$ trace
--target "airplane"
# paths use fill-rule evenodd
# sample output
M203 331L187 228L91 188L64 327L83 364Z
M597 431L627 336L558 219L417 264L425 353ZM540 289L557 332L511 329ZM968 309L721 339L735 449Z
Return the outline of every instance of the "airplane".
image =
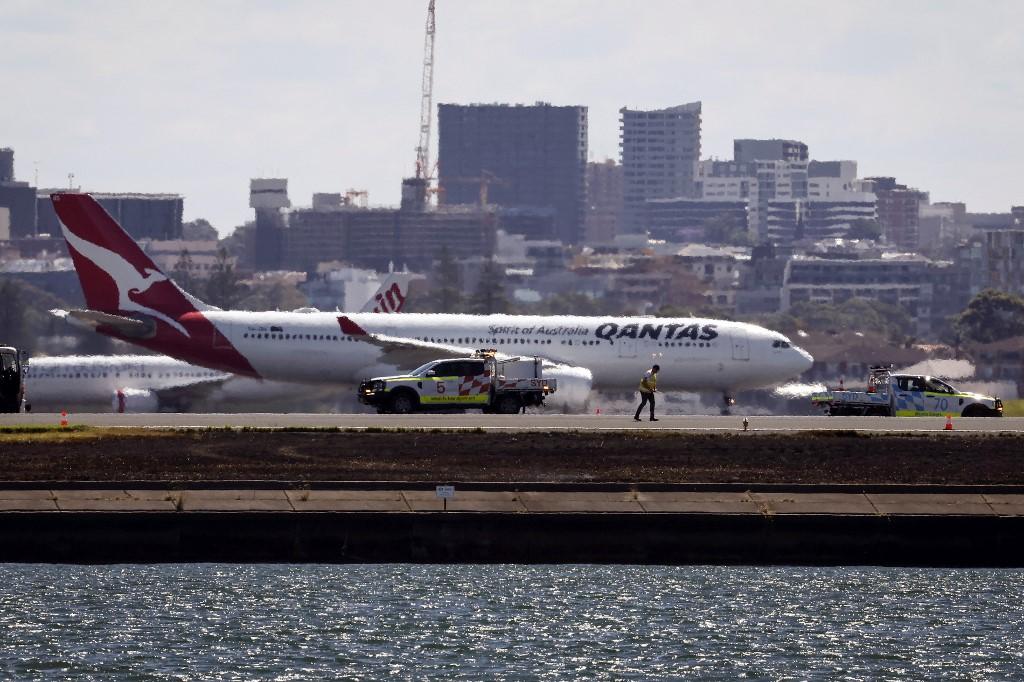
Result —
M199 366L162 355L92 355L88 356L55 356L34 358L26 367L26 404L32 408L58 411L66 408L111 410L123 412L188 411L195 402L204 401L210 404L265 403L296 395L303 387L291 383L257 380ZM360 311L366 313L399 313L403 310L411 282L422 277L412 273L391 271ZM66 317L66 311L53 311L59 316ZM305 397L316 398L307 391Z
M100 333L207 368L254 378L318 384L353 384L366 377L404 372L438 357L463 357L483 347L506 354L540 356L547 362L546 375L557 378L562 399L577 399L595 389L635 391L644 370L656 363L660 365L659 390L721 392L727 411L737 390L772 386L798 375L813 365L812 357L781 334L753 324L703 318L678 318L421 314L383 315L362 313L225 311L199 301L168 278L109 214L89 194L62 192L51 194L89 309L67 311L67 317Z
M111 356L61 356L33 358L26 368L26 402L38 411L41 407L57 410L73 407L77 409L87 406L123 412L153 412L186 396L190 391L194 398L198 387L205 391L228 380L235 375L189 364L169 357L157 355L115 355Z

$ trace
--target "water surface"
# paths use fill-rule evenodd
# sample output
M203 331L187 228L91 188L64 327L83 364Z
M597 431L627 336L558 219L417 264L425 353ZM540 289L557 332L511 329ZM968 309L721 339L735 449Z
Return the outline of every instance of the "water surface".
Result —
M873 568L355 565L199 565L100 566L0 565L0 672L17 679L379 679L383 677L481 679L667 679L690 677L773 679L1006 679L1024 677L1024 571Z

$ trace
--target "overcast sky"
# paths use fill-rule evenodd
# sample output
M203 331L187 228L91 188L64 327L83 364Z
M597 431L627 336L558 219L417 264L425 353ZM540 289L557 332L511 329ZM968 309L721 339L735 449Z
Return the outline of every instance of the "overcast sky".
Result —
M591 159L618 158L618 108L661 108L697 100L703 101L703 157L730 158L734 137L793 137L809 144L812 159L856 159L862 176L887 175L931 193L932 201L965 201L971 211L1005 211L1024 202L1024 2L1011 1L697 2L674 0L438 0L434 103L548 103L589 106ZM249 177L287 177L293 204L309 205L312 192L367 188L372 204L397 204L401 177L412 174L417 141L426 0L287 2L156 2L0 0L0 145L15 148L17 178L47 186L67 186L69 172L86 191L181 193L185 197L185 218L206 217L224 234L252 216L247 206Z

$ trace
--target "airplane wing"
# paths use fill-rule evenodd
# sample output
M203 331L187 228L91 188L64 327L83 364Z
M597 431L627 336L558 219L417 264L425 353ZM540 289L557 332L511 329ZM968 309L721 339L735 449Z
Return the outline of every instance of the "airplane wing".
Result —
M187 410L193 402L205 400L211 396L235 375L226 374L221 376L197 378L191 383L162 388L151 389L150 392L157 397L161 406Z
M449 357L464 357L472 355L477 349L454 345L422 341L405 337L398 337L368 332L346 316L339 316L339 321L342 331L356 340L374 345L381 349L381 362L403 369L411 370L429 361Z
M423 341L409 338L370 333L346 316L339 316L339 321L342 331L357 340L375 345L382 349L381 361L403 370L410 370L432 360L454 357L466 357L472 355L477 349L461 346ZM528 353L541 358L545 371L555 377L564 377L559 382L573 382L584 387L583 394L589 392L592 381L592 373L589 368L556 361L546 357L541 353ZM509 354L500 352L495 355L500 360L508 360L517 357Z

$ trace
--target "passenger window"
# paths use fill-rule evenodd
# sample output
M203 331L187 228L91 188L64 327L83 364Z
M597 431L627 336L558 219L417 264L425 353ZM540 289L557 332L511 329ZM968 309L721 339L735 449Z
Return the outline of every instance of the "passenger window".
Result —
M451 362L444 362L437 365L431 370L434 372L434 376L442 377L447 376L453 376L457 374L459 369L458 365L461 363Z
M475 376L482 375L485 370L485 364L482 362L467 362L466 365L464 376Z

